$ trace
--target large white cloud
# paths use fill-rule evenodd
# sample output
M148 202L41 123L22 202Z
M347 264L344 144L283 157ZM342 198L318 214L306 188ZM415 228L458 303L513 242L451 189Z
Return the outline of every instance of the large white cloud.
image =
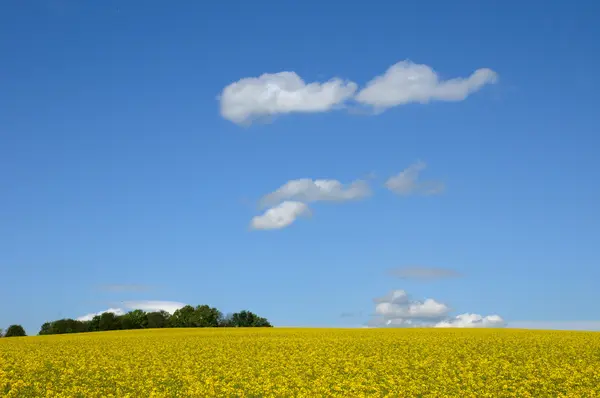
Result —
M446 101L460 101L487 84L495 83L498 77L497 73L490 69L485 68L479 69L466 78L455 78L447 80L441 80L436 72L430 66L419 64L406 60L397 63L388 68L384 74L376 77L367 83L366 87L359 91L355 98L358 102L372 106L379 112L391 107L412 103L427 103L433 100Z
M129 310L139 309L147 312L160 311L164 310L172 315L176 310L185 306L185 304L179 302L167 301L143 300L136 300L134 301L126 301L122 302L123 308L110 308L106 310L95 313L90 313L77 318L77 320L84 321L88 321L94 318L94 316L100 315L107 312L113 313L116 315L123 315Z
M445 188L443 183L438 181L418 181L421 170L422 171L426 168L426 164L422 160L409 166L398 174L391 177L385 182L385 186L391 191L399 195L405 196L413 194L430 195L440 194Z
M445 304L430 298L421 301L417 300L411 300L408 294L403 290L395 290L383 297L374 299L376 305L375 310L375 314L367 323L366 327L464 327L501 327L505 326L505 322L500 316L496 315L483 316L476 314L464 314L453 317L449 316L451 308Z
M320 201L347 201L360 199L369 196L371 193L368 183L363 180L357 180L348 184L344 184L337 180L329 179L314 179L304 178L302 179L290 180L276 190L264 196L260 201L261 206L271 206L286 200L300 201L306 203Z
M219 97L221 114L224 118L238 124L247 124L258 118L296 112L322 112L330 110L352 97L358 87L355 83L336 78L323 83L315 82L306 84L295 72L286 71L272 74L266 73L258 77L243 78L225 87Z
M292 224L298 217L310 215L310 211L308 207L305 203L294 201L284 201L278 205L267 210L262 215L256 216L251 220L250 228L257 230L267 230L284 228Z

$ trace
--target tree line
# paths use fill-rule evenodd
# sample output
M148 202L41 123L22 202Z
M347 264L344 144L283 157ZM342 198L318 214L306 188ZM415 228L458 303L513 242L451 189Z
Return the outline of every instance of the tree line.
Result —
M117 315L111 312L106 312L95 316L90 320L62 319L44 323L40 330L39 335L93 332L98 331L123 330L151 328L183 328L206 327L273 327L266 319L246 310L224 316L218 309L204 305L194 306L188 305L175 311L172 315L165 311L146 312L142 310L134 310L122 315Z
M195 306L187 305L175 311L172 315L165 311L146 312L138 309L121 315L117 315L111 312L106 312L95 316L90 320L79 320L67 318L44 323L39 331L39 335L45 335L117 330L123 330L153 328L179 328L212 327L272 327L268 320L253 313L245 310L225 316L217 309L206 305ZM21 325L11 325L4 334L0 331L0 337L14 337L27 335Z

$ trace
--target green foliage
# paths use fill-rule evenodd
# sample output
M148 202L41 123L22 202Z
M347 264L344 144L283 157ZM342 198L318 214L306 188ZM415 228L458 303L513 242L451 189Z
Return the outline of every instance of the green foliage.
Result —
M147 322L147 328L161 328L168 327L171 315L165 311L160 311L156 312L151 312L146 314Z
M146 313L141 310L134 310L120 317L121 323L121 329L139 329L146 328L148 323Z
M92 320L83 321L71 319L62 319L51 322L47 322L42 325L39 334L41 335L77 333L100 331L176 327L174 328L188 327L271 327L268 321L248 311L243 311L225 317L218 309L205 305L195 307L187 305L177 310L171 316L167 311L145 312L141 310L135 310L119 316L109 312L94 316Z
M4 335L4 337L19 337L26 336L26 333L24 329L21 325L12 325L10 326L9 326Z

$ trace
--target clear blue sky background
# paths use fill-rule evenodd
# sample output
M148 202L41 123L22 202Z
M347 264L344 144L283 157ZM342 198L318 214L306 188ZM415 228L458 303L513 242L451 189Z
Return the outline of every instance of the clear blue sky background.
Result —
M102 310L122 300L143 299L214 305L225 312L249 309L280 325L351 326L363 323L373 310L373 298L402 287L417 298L433 297L462 313L499 314L508 321L600 321L599 218L600 180L599 137L600 3L592 1L530 3L518 1L301 2L283 1L242 2L54 1L5 1L0 7L0 324L22 323L33 334L44 321ZM466 76L483 66L497 71L501 80L461 101L406 105L373 117L340 112L283 115L271 123L241 127L221 118L217 97L226 84L267 72L294 71L309 83L339 76L363 84L404 58L431 66L444 77ZM255 200L295 178L331 178L346 182L375 173L373 198L360 202L315 204L314 216L277 231L250 231L247 224L256 213ZM442 180L448 188L441 196L401 198L382 188L383 181L418 160L428 162L423 176ZM390 278L386 269L414 264L455 269L465 277L424 283ZM98 285L131 284L155 286L145 292L105 292ZM340 317L342 312L362 312L362 316Z

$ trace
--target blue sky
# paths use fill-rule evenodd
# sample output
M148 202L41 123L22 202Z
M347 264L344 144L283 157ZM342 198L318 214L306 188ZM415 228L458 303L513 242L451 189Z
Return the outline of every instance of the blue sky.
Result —
M362 326L379 310L398 313L408 309L385 294L404 289L417 307L432 298L448 316L470 313L499 316L510 325L600 327L598 234L599 212L598 108L600 28L596 22L600 7L596 2L525 4L521 2L328 2L187 2L175 6L155 1L53 1L4 2L0 14L0 251L1 326L19 322L34 334L45 321L154 301L213 305L225 312L249 309L279 325ZM296 204L303 214L283 228L253 229L250 223L269 209L260 199L296 179L306 179L294 196L284 189L271 198ZM385 181L416 165L423 165L412 179L403 174L400 189L388 189ZM365 95L361 90L396 64L403 66ZM313 180L336 180L342 188L324 191ZM312 86L292 88L295 76ZM360 185L354 195L345 191L353 181ZM405 267L426 272L399 275ZM415 75L420 83L404 92ZM479 80L468 78L480 68ZM444 80L464 78L446 86Z

